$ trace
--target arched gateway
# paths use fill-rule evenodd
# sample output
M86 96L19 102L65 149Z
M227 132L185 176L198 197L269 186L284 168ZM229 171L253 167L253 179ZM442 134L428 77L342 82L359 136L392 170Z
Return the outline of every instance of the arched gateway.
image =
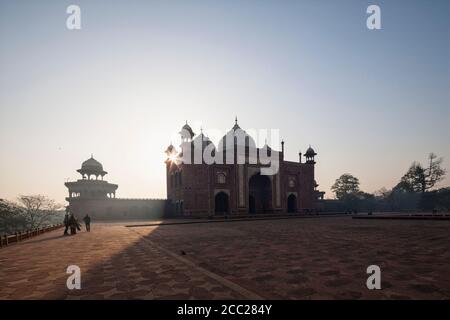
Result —
M288 197L287 202L287 209L288 213L293 213L297 212L297 198L294 194L290 194Z
M271 181L269 177L265 175L258 173L250 178L249 183L249 213L268 213L273 211L272 203L272 190Z
M229 197L227 193L224 192L220 192L216 194L215 199L215 214L221 215L228 214L229 210Z

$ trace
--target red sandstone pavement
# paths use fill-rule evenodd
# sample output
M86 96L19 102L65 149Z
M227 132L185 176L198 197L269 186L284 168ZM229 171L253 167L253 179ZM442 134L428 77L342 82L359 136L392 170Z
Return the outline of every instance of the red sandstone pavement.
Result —
M450 299L450 221L356 220L346 217L333 218L319 218L174 225L128 228L121 224L93 224L91 233L82 232L74 236L63 237L61 229L0 250L0 299L268 299ZM373 264L379 265L382 273L381 290L368 290L365 285L367 277L366 268ZM66 268L70 265L78 265L81 269L81 290L68 290Z

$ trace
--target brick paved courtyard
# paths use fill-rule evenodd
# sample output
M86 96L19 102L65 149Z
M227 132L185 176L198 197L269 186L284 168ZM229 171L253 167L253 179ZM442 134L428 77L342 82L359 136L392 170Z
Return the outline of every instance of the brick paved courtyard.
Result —
M91 233L81 232L75 236L63 237L61 229L0 250L0 299L356 299L450 299L450 221L366 220L353 220L347 217L319 218L191 224L128 228L121 224L93 224ZM366 267L373 264L380 265L382 272L382 290L370 291L366 288ZM81 290L67 290L66 285L66 269L68 265L78 265L81 269Z

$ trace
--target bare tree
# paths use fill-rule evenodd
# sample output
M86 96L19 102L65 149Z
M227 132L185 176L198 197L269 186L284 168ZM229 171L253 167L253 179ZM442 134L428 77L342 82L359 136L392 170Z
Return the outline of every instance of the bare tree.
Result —
M22 215L22 209L15 204L11 202L6 200L0 199L0 233L5 233L7 234L25 228L26 223Z
M428 167L425 167L416 161L412 163L406 174L402 177L400 182L394 187L394 191L398 191L418 193L424 193L432 189L436 184L444 179L446 172L446 170L441 167L443 158L439 158L433 153L429 153L429 162Z
M446 172L446 170L441 167L443 161L442 157L438 158L436 154L430 152L429 157L429 163L428 168L426 168L424 173L425 175L425 190L429 190L433 188L436 184L444 179Z
M58 210L63 207L59 204L58 204L53 200L43 195L22 195L18 197L19 204L23 207L22 213L29 227L33 228L37 228L48 222L52 217L56 217L58 214Z

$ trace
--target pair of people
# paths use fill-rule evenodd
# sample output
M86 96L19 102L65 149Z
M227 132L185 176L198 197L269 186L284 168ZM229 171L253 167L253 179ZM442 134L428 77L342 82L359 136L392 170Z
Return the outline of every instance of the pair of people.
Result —
M64 231L64 235L69 235L68 231L70 228L70 234L72 235L76 234L77 230L81 232L81 226L78 221L76 217L66 208L66 213L64 219L65 230ZM84 223L85 221L86 231L90 232L90 225L91 219L87 213L83 219Z
M68 231L69 231L70 228L70 234L72 235L76 234L77 229L78 230L81 231L81 227L76 218L73 214L66 211L66 213L64 219L65 230L64 231L64 235L69 235Z

